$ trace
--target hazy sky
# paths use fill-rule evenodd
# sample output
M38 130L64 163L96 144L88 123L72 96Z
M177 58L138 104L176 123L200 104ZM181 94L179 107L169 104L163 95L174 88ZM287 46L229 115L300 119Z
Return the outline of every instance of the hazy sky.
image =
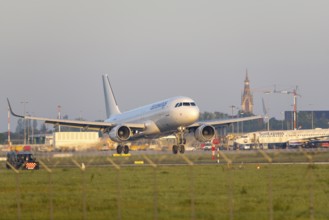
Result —
M189 96L195 100L202 111L218 111L230 114L230 105L240 106L245 73L248 68L251 87L254 90L255 114L262 114L261 98L264 98L271 116L282 118L281 111L292 110L293 96L279 94L265 95L260 92L264 89L272 89L274 84L279 89L292 89L297 85L302 97L298 99L298 109L303 110L329 110L329 12L329 0L283 0L271 1L249 0L232 1L210 0L158 0L50 1L0 1L0 132L7 131L7 107L6 98L9 97L16 112L23 114L23 101L28 101L26 111L34 115L45 117L56 117L58 104L62 106L62 115L68 114L71 119L82 117L89 120L105 119L105 111L101 75L108 73L121 111L177 95ZM12 130L16 128L16 123L12 122Z

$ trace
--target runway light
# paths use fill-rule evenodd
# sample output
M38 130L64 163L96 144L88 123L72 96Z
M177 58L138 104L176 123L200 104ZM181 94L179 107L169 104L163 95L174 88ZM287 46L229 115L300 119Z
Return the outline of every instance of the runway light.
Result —
M131 154L113 154L113 157L127 157L131 156Z

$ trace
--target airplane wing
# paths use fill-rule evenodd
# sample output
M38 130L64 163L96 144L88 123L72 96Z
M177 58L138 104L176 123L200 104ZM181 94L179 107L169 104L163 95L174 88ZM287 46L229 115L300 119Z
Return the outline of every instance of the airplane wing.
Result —
M114 123L104 122L100 122L84 121L72 120L56 119L39 117L27 116L19 115L13 112L12 108L10 104L9 99L7 99L8 104L10 111L13 116L25 119L43 121L48 124L52 124L58 126L64 126L77 128L81 128L87 130L106 130L106 129L110 130L114 127L118 125ZM138 129L142 130L145 129L145 125L143 124L129 123L125 123L125 125L129 127L134 129Z
M187 127L188 128L194 128L198 127L202 125L209 125L214 126L227 125L238 122L254 120L258 119L262 119L264 117L260 115L258 116L245 117L239 118L226 119L222 119L207 121L203 121L197 122Z

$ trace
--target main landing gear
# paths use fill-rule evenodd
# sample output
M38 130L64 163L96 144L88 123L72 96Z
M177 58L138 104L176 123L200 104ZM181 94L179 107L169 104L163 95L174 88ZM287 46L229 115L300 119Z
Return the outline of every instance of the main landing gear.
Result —
M176 143L178 144L174 145L173 144L172 150L174 154L177 154L179 151L182 155L185 151L186 138L185 140L184 135L185 128L181 127L179 127L178 130L179 131L176 135Z
M126 145L122 146L124 145L118 145L116 149L116 150L118 154L122 154L122 151L124 154L128 154L129 152L129 147Z
M173 148L172 149L174 154L177 154L179 152L183 154L185 151L185 147L182 143L181 145L173 145Z

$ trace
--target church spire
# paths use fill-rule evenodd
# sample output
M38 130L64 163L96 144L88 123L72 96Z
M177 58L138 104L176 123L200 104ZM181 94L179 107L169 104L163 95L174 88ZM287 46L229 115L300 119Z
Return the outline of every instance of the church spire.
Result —
M248 70L247 68L246 71L245 83L248 82L249 83Z
M253 113L253 96L250 89L250 84L249 80L248 71L246 68L246 76L244 82L244 89L241 101L241 110L246 113Z

